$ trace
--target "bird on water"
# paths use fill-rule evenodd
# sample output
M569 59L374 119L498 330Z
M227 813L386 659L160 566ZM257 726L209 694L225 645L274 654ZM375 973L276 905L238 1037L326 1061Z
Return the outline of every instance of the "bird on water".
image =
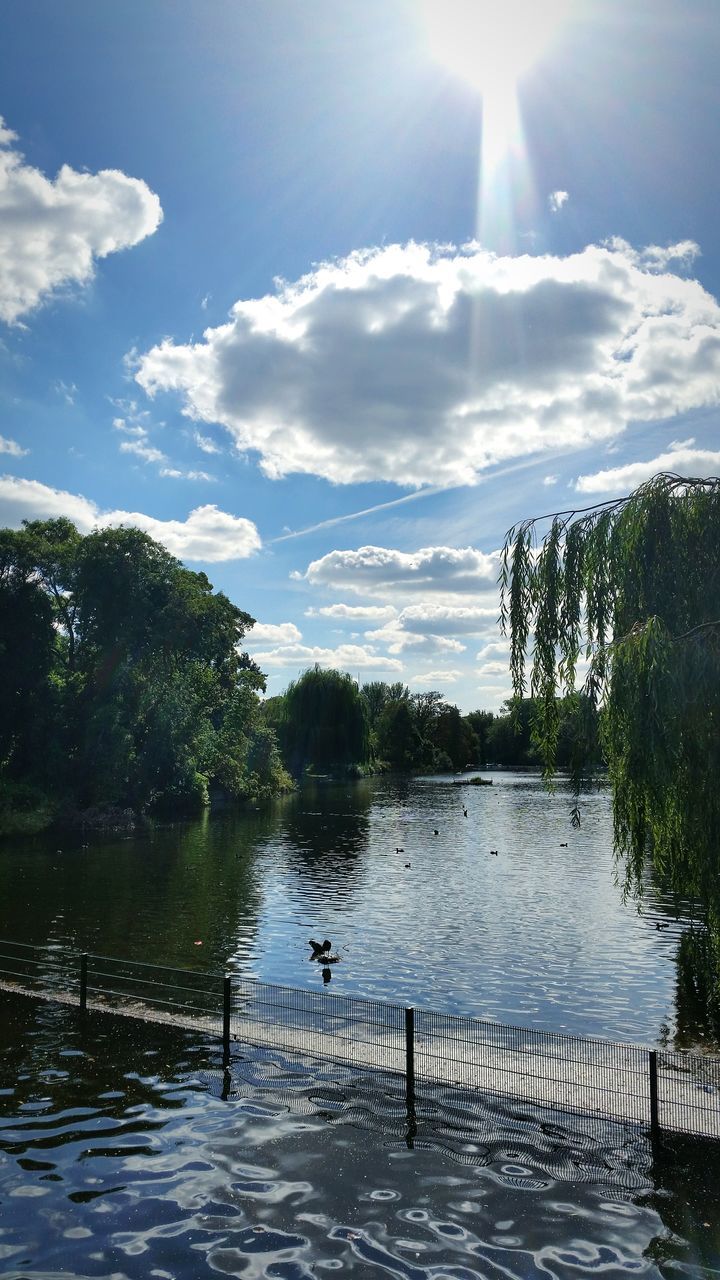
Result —
M333 964L339 962L340 957L336 955L331 954L332 944L330 940L325 939L321 945L316 940L310 939L309 944L312 948L312 954L311 959L316 960L324 965Z

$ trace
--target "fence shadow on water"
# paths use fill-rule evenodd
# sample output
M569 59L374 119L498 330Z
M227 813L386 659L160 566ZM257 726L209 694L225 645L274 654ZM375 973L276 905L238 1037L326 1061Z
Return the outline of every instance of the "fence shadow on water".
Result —
M667 1131L720 1139L720 1060L706 1055L667 1051L517 1027L341 995L269 984L237 976L219 975L90 954L81 955L56 946L41 947L0 940L0 983L3 988L92 1009L200 1030L221 1039L226 1066L246 1047L297 1060L306 1059L394 1081L393 1090L401 1092L406 1136L411 1133L420 1098L431 1108L431 1097L456 1098L488 1099L495 1108L526 1106L554 1113L561 1129L566 1115L649 1130L654 1138Z

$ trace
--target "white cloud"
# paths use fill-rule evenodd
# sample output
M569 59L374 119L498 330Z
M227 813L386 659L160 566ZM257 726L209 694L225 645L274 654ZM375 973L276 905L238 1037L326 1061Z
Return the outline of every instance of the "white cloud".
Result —
M383 628L365 632L367 639L386 645L390 653L399 654L408 649L422 649L424 654L439 653L460 653L467 647L455 639L436 632L415 633L405 630L400 619L389 621Z
M334 550L309 564L304 574L296 573L292 577L305 580L314 586L319 586L371 596L402 593L442 593L446 595L476 593L496 584L500 558L496 553L486 554L473 548L427 547L410 553L371 545L348 551Z
M509 669L510 653L510 646L509 641L504 638L500 638L485 645L476 655L479 661L485 661L496 658L503 661L506 665L506 669Z
M183 470L179 468L170 466L160 467L159 475L164 478L177 478L214 483L216 478L204 471L200 470Z
M211 438L204 435L198 431L193 432L193 438L197 446L204 452L208 454L219 454L221 451L219 447Z
M356 606L338 603L333 605L320 607L316 609L311 607L304 612L306 617L325 617L335 619L346 620L350 622L367 621L375 622L388 621L397 615L394 606Z
M214 505L200 506L191 511L185 520L161 520L142 513L119 510L103 512L95 503L85 497L54 489L39 482L5 475L0 478L0 526L20 527L22 520L46 519L65 516L74 522L83 535L96 527L137 526L165 546L170 553L181 559L213 563L246 558L260 548L261 542L256 526L249 520L221 511Z
M558 481L559 477L555 474L549 474L544 477L542 482L544 486L549 487L554 486Z
M402 663L396 659L377 654L372 648L350 644L341 645L334 649L297 644L278 647L269 651L253 653L253 657L260 667L307 667L315 664L348 671L352 674L361 669L391 672L402 672Z
M0 434L0 454L3 453L16 457L21 457L26 456L29 451L21 447L19 443L12 439L4 437Z
M549 209L554 213L559 212L569 199L569 192L562 190L556 190L549 195L548 200Z
M397 622L407 632L422 635L432 634L455 635L479 635L495 629L499 611L499 602L495 605L483 607L441 605L433 603L424 603L408 606L399 614Z
M17 136L5 127L0 116L0 319L11 325L33 310L42 300L62 286L86 284L93 276L95 260L136 244L155 231L163 217L159 199L144 182L116 170L103 170L95 174L78 172L64 164L53 181L25 162L21 153L11 145Z
M578 477L574 488L581 493L623 494L634 489L657 473L663 471L675 472L688 477L704 478L720 474L720 451L695 448L694 438L683 441L673 441L666 452L646 461L640 461Z
M167 457L164 453L148 443L146 439L142 438L130 440L125 440L121 442L119 447L121 452L136 454L146 463L167 462Z
M482 662L476 670L478 675L489 676L507 676L509 679L509 669L508 662L503 662L498 660Z
M425 687L436 689L443 684L454 683L461 678L463 673L459 670L453 669L443 669L430 671L410 677L406 682L410 685L419 685Z
M618 240L564 257L545 255L495 256L475 245L459 250L411 244L359 251L345 260L321 265L295 283L279 283L276 294L236 302L227 323L206 329L202 340L183 344L167 339L135 359L136 378L149 395L168 390L182 396L185 412L196 421L223 424L241 451L257 451L262 469L273 478L300 471L343 483L382 480L409 487L473 483L491 465L546 449L580 447L619 435L631 421L658 420L720 401L720 306L697 282L667 270L673 261L686 268L697 248L691 242L639 251Z
M302 634L295 624L288 622L277 624L265 624L256 622L247 638L247 645L253 645L263 643L277 646L299 644L302 640Z
M61 379L57 379L53 385L55 392L64 399L69 406L74 406L75 402L75 398L78 388L74 383L67 384Z

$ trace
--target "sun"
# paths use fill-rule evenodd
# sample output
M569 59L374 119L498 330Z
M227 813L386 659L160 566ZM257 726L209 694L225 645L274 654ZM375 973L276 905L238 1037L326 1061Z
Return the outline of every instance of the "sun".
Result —
M571 0L420 0L427 46L431 57L476 88L483 96L505 94L514 89L518 80L541 56L569 14Z

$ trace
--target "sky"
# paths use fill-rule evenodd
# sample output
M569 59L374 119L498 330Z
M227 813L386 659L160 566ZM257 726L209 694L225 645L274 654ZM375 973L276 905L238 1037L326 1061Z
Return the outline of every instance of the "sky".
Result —
M463 711L499 708L510 692L506 643L497 625L499 550L515 521L619 497L661 469L695 476L720 475L720 7L716 0L180 0L62 0L3 0L0 53L0 526L66 515L84 532L106 525L137 524L257 619L247 642L275 695L315 661L367 680L405 681L413 692L436 688Z

